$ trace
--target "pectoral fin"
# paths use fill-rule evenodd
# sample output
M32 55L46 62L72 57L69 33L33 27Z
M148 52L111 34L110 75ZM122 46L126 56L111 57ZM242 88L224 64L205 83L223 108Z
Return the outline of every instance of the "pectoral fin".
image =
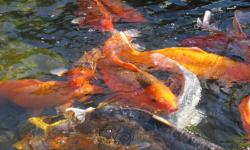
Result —
M135 65L130 63L124 62L117 57L116 55L112 55L111 58L115 64L116 64L126 69L136 72L141 72L141 71L138 67L137 69L137 65L136 67Z

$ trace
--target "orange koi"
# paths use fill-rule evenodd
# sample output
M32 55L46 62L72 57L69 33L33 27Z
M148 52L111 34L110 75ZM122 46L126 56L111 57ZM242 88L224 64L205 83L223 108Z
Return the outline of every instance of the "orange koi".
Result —
M101 0L105 7L106 5L107 9L108 10L109 10L112 15L113 19L113 22L123 21L124 22L144 22L145 20L145 18L141 14L131 7L122 2L123 1L117 0Z
M112 31L114 30L112 22L112 17L99 0L80 0L79 3L79 15L83 15L83 18L79 23L81 27L95 27L93 28L99 29L103 31Z
M84 89L86 85L94 87L92 88L94 89L92 94L101 93L103 92L103 89L100 87L91 83L92 79L94 79L96 76L96 66L98 59L102 57L101 51L98 49L92 49L92 50L87 52L73 64L73 68L65 73L63 74L67 76L67 79L69 86L80 89L82 88Z
M122 1L118 0L80 0L79 3L79 15L84 17L81 19L79 23L81 27L93 27L100 30L105 31L114 31L113 22L123 21L128 22L144 22L145 20L143 16L134 9L125 4Z
M241 118L243 125L243 126L248 134L249 136L250 134L250 96L248 96L244 98L241 102L239 106L239 110L240 112Z
M104 44L103 49L104 53L112 53L110 52L116 53L116 55L124 61L142 64L150 67L154 66L151 57L150 59L151 54L155 53L159 53L171 59L177 61L181 65L188 69L190 71L197 75L201 78L208 79L222 79L228 83L237 82L250 82L250 65L238 62L226 57L221 56L216 54L206 52L201 49L193 47L188 48L186 47L179 47L167 48L156 50L140 52L132 48L129 44L124 41L122 36L118 33L116 33Z
M92 79L93 78L95 74L95 70L79 67L71 69L67 72L66 73L68 83L69 81L70 86L77 88L81 87L87 84L90 84L90 79Z
M68 81L47 81L45 82L33 79L16 80L0 81L0 96L7 98L16 104L22 107L31 109L38 112L46 108L51 106L62 105L62 109L66 109L63 107L70 107L73 102L76 98L80 98L80 100L85 100L87 94L99 93L102 89L96 86L91 84L89 80L94 75L92 70L81 69L79 68L75 68L67 72L68 77Z
M137 80L144 89L145 91L145 93L149 94L152 98L152 100L159 104L157 108L162 110L166 110L169 112L173 112L177 110L177 98L173 92L172 94L172 92L169 87L168 87L161 81L152 75L146 72L142 72L136 75L137 79Z
M65 82L53 81L42 82L42 81L32 79L30 80L16 80L2 81L0 84L0 96L8 98L10 100L16 104L22 107L31 109L35 111L40 111L45 108L51 106L53 106L63 104L70 101L73 95L69 94L71 92L73 93L74 89L73 88L69 88Z
M100 59L98 65L104 78L105 82L113 92L118 93L123 96L120 97L126 97L130 104L133 104L137 106L146 108L156 110L151 108L157 108L164 111L172 112L177 110L177 98L168 87L166 87L164 83L152 75L146 72L141 70L132 64L123 62L114 56L110 56L112 57L107 57Z

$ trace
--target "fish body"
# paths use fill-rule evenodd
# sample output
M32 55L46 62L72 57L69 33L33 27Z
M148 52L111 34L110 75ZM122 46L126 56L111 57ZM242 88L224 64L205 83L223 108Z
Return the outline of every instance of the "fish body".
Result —
M227 44L226 44L228 41L229 40L225 34L226 33L217 33L213 34L205 36L196 36L186 39L183 40L180 44L181 46L186 47L197 47L207 50L205 51L213 52L221 54L223 54L227 48Z
M1 81L0 84L0 96L5 97L17 105L22 107L31 109L39 112L45 108L58 105L65 105L65 108L69 106L73 103L75 99L80 98L84 99L85 95L97 92L101 92L102 89L96 86L91 84L89 80L93 77L94 73L92 70L90 70L79 68L74 68L66 73L68 78L68 81L42 81L34 79L13 80Z
M90 84L90 80L95 77L95 71L91 69L84 68L78 67L72 69L67 72L67 80L70 85L71 86L77 88L81 87L87 84Z
M39 136L37 135L35 136L30 133L25 136L22 140L17 142L14 146L17 150L21 150L26 149L24 150L39 149L53 150L58 149L72 149L73 146L75 150L76 149L86 149L90 150L109 149L132 150L136 150L136 148L127 148L129 147L114 142L114 140L95 135L96 134L93 135L78 133L79 131L76 133L71 133L71 135L54 133L55 134L50 134L50 136L44 136L46 135ZM55 129L53 130L57 130L59 129Z
M106 5L107 10L109 10L113 18L113 22L119 22L117 21L128 22L144 22L145 20L145 18L138 12L133 8L127 5L123 2L119 0L101 0L101 1L105 7Z
M250 82L250 65L233 60L229 58L212 53L209 53L199 48L195 47L178 47L166 48L157 50L145 51L141 52L131 47L128 43L124 42L121 36L117 33L111 37L103 46L104 52L109 53L114 51L118 57L125 61L132 63L137 63L145 65L149 67L153 67L154 65L151 56L154 53L158 53L163 55L177 62L199 77L205 79L220 79L228 83L237 82L241 83L246 82Z
M79 3L79 14L82 15L83 15L83 19L79 22L81 27L93 27L97 29L99 29L103 31L110 31L114 30L114 28L112 22L112 17L99 0L80 0Z
M36 125L41 123L46 124L49 119L55 126L45 134L34 134L34 132L30 132L20 141L19 141L14 145L16 149L20 150L41 149L51 150L60 149L74 149L103 150L111 150L115 149L124 150L153 149L151 150L188 149L196 149L205 150L210 149L219 150L223 150L223 148L210 142L203 138L190 133L185 130L180 130L169 127L152 118L150 114L134 109L122 109L119 107L111 107L109 106L102 109L98 109L86 116L86 120L81 123L75 122L70 119L67 119L63 122L57 121L56 123L54 117L47 118L40 121L39 117L36 121L40 122L32 122L37 128L44 129Z
M250 136L249 137L250 133L250 96L248 96L244 98L241 102L239 106L239 110L241 115L241 119L243 124L243 126L248 134L248 139Z
M198 76L207 79L220 79L225 81L229 83L236 82L250 82L250 65L238 62L222 56L211 53L208 53L198 48L191 48L178 47L174 48L167 48L159 50L155 50L150 52L145 52L142 56L143 58L143 55L148 55L152 53L159 53L164 55L176 61Z
M131 104L140 108L144 107L149 109L154 110L158 109L169 112L177 111L177 101L176 97L168 87L166 87L164 83L152 75L148 73L137 68L137 71L133 66L130 70L128 65L124 65L124 63L116 62L109 57L100 59L98 65L102 74L103 74L104 81L113 92L114 93L119 93L120 97L126 97L126 104Z
M141 14L131 7L119 0L80 0L79 3L79 16L84 16L79 21L80 26L83 27L91 27L104 31L114 31L113 22L123 21L126 22L144 22L145 20L143 16Z
M30 79L28 80L14 80L2 81L0 84L0 96L8 98L10 100L16 104L22 107L27 108L34 110L40 110L47 107L58 105L65 103L71 99L72 95L68 93L73 93L74 89L73 88L69 88L65 82L54 81L50 81L44 82L38 80L32 79L34 80Z

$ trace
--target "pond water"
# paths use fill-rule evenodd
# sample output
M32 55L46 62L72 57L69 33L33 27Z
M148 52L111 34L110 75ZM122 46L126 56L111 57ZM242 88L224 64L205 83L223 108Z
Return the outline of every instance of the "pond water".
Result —
M75 61L85 52L101 45L111 34L91 29L82 29L70 22L76 17L77 9L77 0L0 0L0 79L17 79L32 78L44 80L50 80L58 78L49 74L49 70L60 67L68 67ZM218 24L219 28L226 30L226 27L232 22L233 12L239 9L250 8L250 2L246 0L150 0L126 0L126 2L141 12L148 21L142 24L126 23L116 23L115 26L117 30L123 30L136 29L141 32L141 36L136 38L136 42L147 49L156 49L177 46L179 42L186 38L198 35L205 35L208 33L201 30L195 26L197 18L202 16L206 10L211 10L213 14L212 18L212 22ZM236 84L232 87L228 88L219 81L209 80L202 80L202 99L198 107L207 115L198 126L189 128L190 131L206 139L227 149L239 149L240 146L247 144L240 138L246 134L242 126L237 106L242 98L250 93L250 84ZM0 104L0 149L11 149L11 145L17 140L20 139L27 128L27 119L30 115L30 113L7 101L1 99Z

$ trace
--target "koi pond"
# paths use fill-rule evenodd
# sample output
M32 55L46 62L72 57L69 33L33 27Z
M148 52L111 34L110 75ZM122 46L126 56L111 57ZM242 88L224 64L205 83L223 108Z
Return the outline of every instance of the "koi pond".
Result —
M164 150L171 149L185 150L202 149L227 149L250 149L249 135L250 131L250 66L250 1L244 0L100 0L0 0L0 150L7 150L18 149L23 150L73 149L101 150L120 149Z

